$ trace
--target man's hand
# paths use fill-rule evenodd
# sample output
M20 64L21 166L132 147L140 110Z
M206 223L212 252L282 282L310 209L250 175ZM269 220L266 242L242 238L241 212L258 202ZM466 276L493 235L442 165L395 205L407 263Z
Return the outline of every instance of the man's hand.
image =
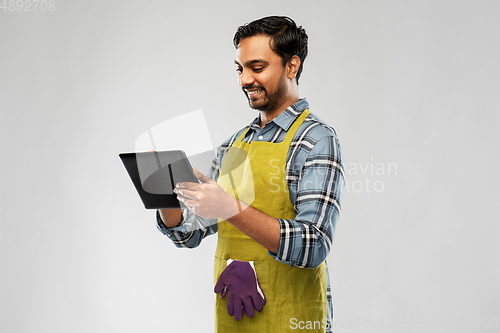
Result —
M178 200L183 202L189 210L199 216L210 219L217 218L227 219L239 213L240 211L239 207L240 202L236 199L228 194L212 179L204 175L195 168L192 169L195 175L201 182L201 184L192 182L183 182L177 183L174 191L177 195Z
M229 195L213 180L200 173L196 168L193 168L194 175L203 183L183 182L178 184L174 190L177 195L178 200L182 201L190 211L202 217L210 219L215 218L221 218L226 220L242 232L256 241L264 247L274 253L278 253L280 240L280 224L278 220L240 201Z

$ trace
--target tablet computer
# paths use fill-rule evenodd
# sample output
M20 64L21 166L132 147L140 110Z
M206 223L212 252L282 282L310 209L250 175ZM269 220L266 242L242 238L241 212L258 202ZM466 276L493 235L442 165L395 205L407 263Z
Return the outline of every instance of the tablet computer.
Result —
M159 151L128 153L120 153L119 156L135 187L146 209L177 209L181 208L181 204L173 191L177 182L199 182L193 173L191 165L184 151L180 150L173 150L171 151Z

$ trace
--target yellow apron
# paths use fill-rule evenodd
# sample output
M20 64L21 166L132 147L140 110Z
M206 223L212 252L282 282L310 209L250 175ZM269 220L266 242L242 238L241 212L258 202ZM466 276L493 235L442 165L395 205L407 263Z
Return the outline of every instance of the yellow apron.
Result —
M267 301L261 313L256 311L254 317L243 316L241 320L237 321L227 313L227 296L222 299L216 294L215 317L215 332L259 333L296 332L297 324L302 320L304 327L309 320L315 329L309 329L308 332L325 332L327 313L327 283L325 262L315 269L293 267L275 260L266 249L225 220L220 220L218 224L218 241L214 264L214 272L215 284L224 269L228 258L246 261L254 261L257 277ZM223 160L218 183L229 194L236 197L257 209L275 218L295 219L294 208L290 200L285 174L286 160L290 144L295 133L309 113L306 109L295 121L289 130L283 142L277 143L254 141L249 144L243 141L246 131L236 140ZM248 156L246 163L237 160L238 150ZM236 184L236 191L232 188Z

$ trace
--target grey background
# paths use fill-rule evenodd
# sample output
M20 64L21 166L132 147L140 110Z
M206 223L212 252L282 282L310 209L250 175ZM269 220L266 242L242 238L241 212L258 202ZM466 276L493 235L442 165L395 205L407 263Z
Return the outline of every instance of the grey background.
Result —
M203 108L214 144L218 144L255 117L238 86L234 65L233 35L238 25L266 15L289 15L306 28L310 38L310 51L301 80L300 96L307 96L313 112L336 128L343 150L350 189L344 193L343 209L329 260L335 306L335 332L480 332L499 331L499 226L495 208L498 197L498 143L500 70L499 1L254 1L170 2L152 1L55 1L55 12L0 11L1 207L0 256L0 332L211 332L213 324L213 255L217 237L211 237L195 250L179 250L155 228L154 211L145 211L116 154L133 150L135 139L148 128L177 115ZM178 139L195 135L187 129ZM378 193L368 187L377 181Z

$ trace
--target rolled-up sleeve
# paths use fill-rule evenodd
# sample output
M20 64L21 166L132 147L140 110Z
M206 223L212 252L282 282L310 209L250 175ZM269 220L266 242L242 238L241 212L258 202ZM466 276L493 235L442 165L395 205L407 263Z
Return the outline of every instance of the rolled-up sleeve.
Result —
M209 220L211 219L205 219L198 216L186 209L182 209L182 218L180 223L174 228L168 228L164 225L158 210L156 214L157 224L158 230L168 237L178 248L194 248L198 246L205 237L217 232L218 225L217 224L217 219Z
M297 182L290 189L296 191L296 199L293 203L296 214L295 219L279 219L281 231L279 249L277 254L269 252L276 260L293 266L305 268L314 268L320 265L327 257L333 242L336 225L339 219L342 193L344 186L344 170L340 145L335 135L322 137L313 147L308 154Z

